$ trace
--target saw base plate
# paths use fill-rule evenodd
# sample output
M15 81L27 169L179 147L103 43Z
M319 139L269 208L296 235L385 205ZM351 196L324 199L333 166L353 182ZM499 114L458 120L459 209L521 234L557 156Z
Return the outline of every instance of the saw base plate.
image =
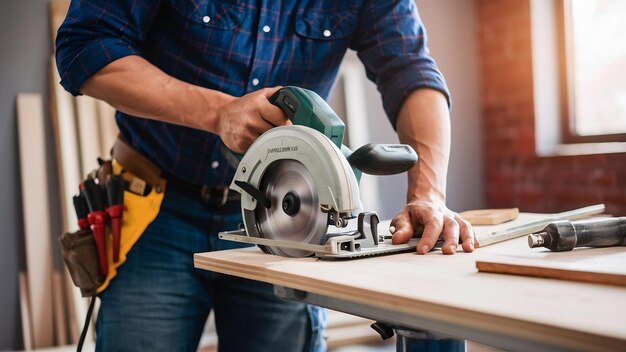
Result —
M360 214L358 218L358 227L355 231L350 229L334 234L327 234L327 240L321 245L285 240L262 238L248 236L245 229L221 232L218 234L220 239L238 242L255 244L261 246L269 246L310 252L317 258L328 260L343 260L385 255L414 251L420 238L413 238L406 244L391 244L391 235L388 231L389 222L383 222L381 227L385 230L378 234L378 216L372 212Z
M374 247L350 250L354 243L354 238L347 236L342 236L332 237L323 245L318 245L294 242L292 241L276 240L252 237L247 236L245 230L230 231L220 232L218 235L220 239L243 243L248 243L265 246L272 246L303 250L312 252L315 257L322 259L340 260L343 259L354 259L366 257L386 255L414 251L420 238L411 239L408 243L396 245L390 243L382 243Z

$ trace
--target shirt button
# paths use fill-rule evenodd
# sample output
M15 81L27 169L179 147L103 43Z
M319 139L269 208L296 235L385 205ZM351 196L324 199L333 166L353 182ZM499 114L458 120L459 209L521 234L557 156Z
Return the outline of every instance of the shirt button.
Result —
M262 31L266 33L270 32L271 28L269 26L265 25L266 26L263 26L262 30L264 30Z
M218 161L214 161L211 163L211 167L214 169L215 169L219 167L219 163Z
M252 80L252 84L253 86L257 86L260 82L258 78L253 78Z
M204 16L202 19L204 23L209 23L211 19L209 16Z
M323 31L323 36L328 38L329 37L331 36L331 31L327 29Z

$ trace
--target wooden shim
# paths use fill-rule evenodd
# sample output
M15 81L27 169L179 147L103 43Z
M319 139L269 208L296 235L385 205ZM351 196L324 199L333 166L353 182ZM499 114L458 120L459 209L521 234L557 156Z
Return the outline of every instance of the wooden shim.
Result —
M65 311L63 281L61 273L57 270L53 270L52 282L53 286L53 298L54 306L53 304L55 328L55 336L56 344L60 346L66 345L68 343L67 338L67 321Z
M478 257L476 266L480 271L499 272L527 276L551 278L572 281L609 284L616 286L624 286L626 279L626 247L619 246L615 247L593 248L576 248L572 251L560 252L553 252L545 248L528 248L527 238L520 238L514 241L507 241L504 245L515 242L519 244L512 246L495 246L495 248L508 248L508 250L501 250Z
M559 268L553 268L545 266L537 266L537 263L532 264L502 262L488 261L476 261L476 268L481 272L495 273L548 278L563 280L584 282L620 286L626 287L626 276L606 273L592 272L581 270L574 270Z
M116 110L107 103L103 101L98 100L97 103L98 116L101 146L101 155L109 157L111 149L119 132L115 119Z
M477 271L484 272L528 276L573 281L612 285L626 287L626 252L622 251L618 252L607 249L591 249L585 248L569 252L555 253L547 259L541 259L523 258L511 256L497 256L476 260Z
M493 225L502 223L513 220L517 218L519 214L519 208L510 208L508 209L486 209L470 210L461 212L460 215L472 225Z
M53 345L52 296L51 270L52 266L52 255L49 206L48 197L48 183L45 144L45 133L42 96L38 94L17 94L17 110L21 180L27 269L28 273L29 301L31 305L31 316L34 348L49 347Z
M32 350L32 326L30 318L31 315L30 310L30 305L28 297L29 296L28 287L27 276L26 272L20 271L19 274L20 305L22 325L22 330L23 342L24 350Z
M86 96L75 97L77 110L76 108L77 115L76 122L78 126L78 137L81 162L81 174L85 176L97 167L97 158L101 156L100 128L97 114L96 99Z

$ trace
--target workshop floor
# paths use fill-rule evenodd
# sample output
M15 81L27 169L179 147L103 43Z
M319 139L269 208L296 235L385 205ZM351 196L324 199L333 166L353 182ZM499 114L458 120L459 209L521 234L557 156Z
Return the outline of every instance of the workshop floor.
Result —
M395 352L396 350L395 341L389 342L383 342L379 344L356 345L339 347L333 349L329 349L328 352ZM493 347L476 343L469 341L468 344L467 352L499 352L502 351Z
M328 350L328 352L395 352L396 350L395 344L393 341L389 343L372 344L362 345L357 345L338 347Z
M331 348L328 349L328 352L394 352L396 351L395 340L393 341L370 344L361 344ZM467 352L498 352L503 351L493 347L476 343L469 341ZM201 349L197 352L217 352L217 350L212 348L208 348L204 349Z

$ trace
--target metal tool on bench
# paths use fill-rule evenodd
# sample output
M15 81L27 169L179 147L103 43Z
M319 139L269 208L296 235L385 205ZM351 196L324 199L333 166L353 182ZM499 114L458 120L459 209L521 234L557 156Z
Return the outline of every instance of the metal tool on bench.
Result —
M403 245L391 245L390 236L380 236L378 232L378 216L372 212L363 212L358 185L362 172L375 175L395 174L406 171L416 163L417 155L410 146L401 144L368 144L353 152L342 144L345 126L325 101L312 91L295 87L286 87L276 92L269 101L278 106L292 121L294 125L277 127L266 132L255 141L240 161L230 188L240 193L244 228L236 231L223 232L219 234L221 239L258 244L264 252L289 257L302 257L314 255L318 257L340 259L382 254L412 250L417 242L417 238ZM357 224L351 230L347 227L350 220L356 218Z
M549 224L541 231L529 235L528 242L530 248L544 247L556 252L565 251L570 251L577 247L597 247L626 246L626 217L610 218L591 219L571 222L566 220L554 222Z

